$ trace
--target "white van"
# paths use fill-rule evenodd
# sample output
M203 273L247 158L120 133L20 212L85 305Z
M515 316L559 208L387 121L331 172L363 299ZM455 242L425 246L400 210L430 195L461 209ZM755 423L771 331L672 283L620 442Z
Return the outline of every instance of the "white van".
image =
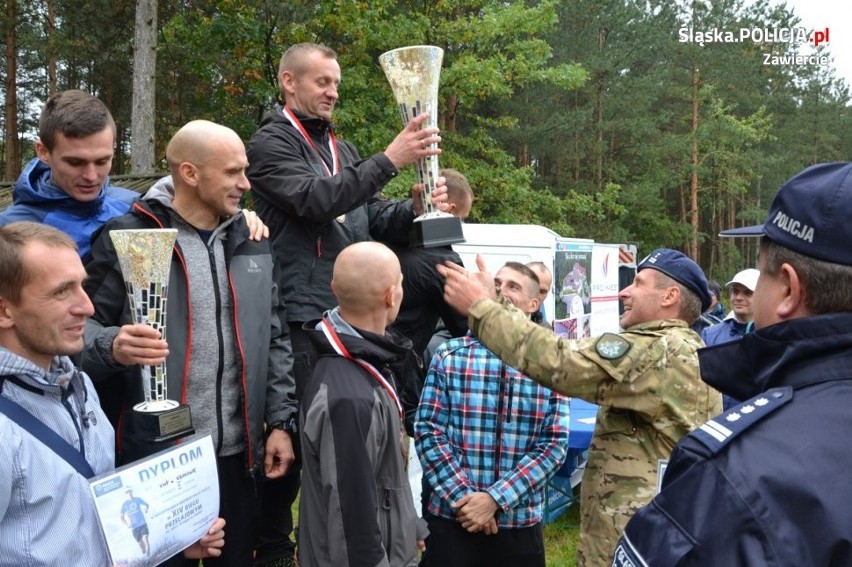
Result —
M543 226L526 224L477 224L465 223L464 228L465 242L452 245L467 267L475 268L476 254L482 255L490 271L494 272L507 261L529 262L538 261L545 263L554 274L551 292L544 304L546 319L551 322L575 318L577 327L572 332L566 329L567 334L578 336L597 335L606 332L618 332L618 291L632 282L636 268L636 246L632 245L597 243L590 239L566 238Z

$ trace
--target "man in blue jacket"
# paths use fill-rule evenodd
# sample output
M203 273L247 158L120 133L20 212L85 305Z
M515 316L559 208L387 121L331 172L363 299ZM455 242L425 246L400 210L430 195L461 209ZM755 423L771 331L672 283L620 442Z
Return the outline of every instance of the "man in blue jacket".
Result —
M730 291L731 313L720 323L706 327L700 331L700 335L708 347L740 339L746 334L747 329L753 318L753 310L752 305L754 293L759 275L759 270L751 268L738 272L731 281L726 284L726 288Z
M852 162L813 165L786 182L775 197L765 225L727 231L723 235L762 235L759 256L760 273L753 302L755 330L738 341L699 350L702 379L721 391L746 402L716 417L682 439L672 454L659 495L629 521L614 554L613 565L700 566L712 565L852 566L852 474L852 456L846 440L852 427L852 308L852 228L847 217L852 205Z
M41 222L57 228L70 235L76 242L81 258L89 251L91 235L108 220L127 212L138 194L134 191L110 185L108 176L112 163L116 130L115 122L106 106L98 98L79 90L66 90L51 96L43 107L39 122L39 138L35 144L37 156L27 164L13 188L13 204L0 213L0 226L15 221Z
M711 346L739 340L753 327L753 310L752 305L754 293L759 275L759 270L751 268L738 272L731 281L726 284L730 296L731 312L725 319L718 323L704 328L699 333L706 346ZM723 394L723 410L726 411L741 401Z

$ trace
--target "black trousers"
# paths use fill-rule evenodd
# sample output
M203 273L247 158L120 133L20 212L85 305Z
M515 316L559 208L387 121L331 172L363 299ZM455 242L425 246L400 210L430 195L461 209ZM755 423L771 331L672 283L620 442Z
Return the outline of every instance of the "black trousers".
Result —
M456 521L442 518L430 517L429 522L430 535L427 540L427 548L420 563L421 567L545 567L545 551L541 523L531 527L510 529L502 528L495 534L469 533Z
M225 535L225 545L222 550L222 555L217 558L204 558L203 563L204 567L245 567L251 564L257 532L257 524L259 512L257 481L246 476L246 457L244 452L236 455L217 458L219 481L220 511L219 515L226 520ZM199 560L187 560L180 553L161 565L168 567L194 567L199 565Z
M282 558L295 558L295 543L291 537L294 528L291 508L300 490L301 452L298 433L292 439L296 459L286 475L279 479L264 482L261 506L261 525L257 541L255 565L260 565ZM307 334L301 329L302 323L290 323L290 337L294 358L294 374L297 391L297 398L301 404L303 393L316 361L316 354Z

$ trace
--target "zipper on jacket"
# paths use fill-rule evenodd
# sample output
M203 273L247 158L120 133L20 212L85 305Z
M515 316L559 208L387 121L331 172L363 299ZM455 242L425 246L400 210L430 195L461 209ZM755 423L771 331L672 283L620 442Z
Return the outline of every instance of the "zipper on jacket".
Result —
M73 384L69 383L68 387L62 389L61 402L71 416L71 420L74 424L75 429L78 435L79 445L79 451L85 460L85 445L79 421L68 399L73 392Z
M500 478L500 462L502 455L502 443L504 403L506 375L506 368L505 364L501 362L500 366L500 370L498 394L498 409L496 419L496 432L495 436L496 442L496 451L494 467L494 483Z
M385 487L383 490L384 495L382 507L385 511L385 522L387 531L386 534L386 540L384 543L386 547L386 552L389 558L391 556L391 552L394 540L392 534L391 508L392 499L391 496L391 489Z
M506 423L511 423L512 419L513 393L514 395L515 378L514 374L509 377L509 386L508 401L506 415Z
M316 244L316 248L317 258L319 258L322 256L321 245L322 237L321 235L317 237Z
M224 355L223 348L224 340L221 320L218 314L221 313L222 306L215 255L215 247L208 243L208 257L210 261L211 273L216 306L215 314L218 344L218 366L216 380L216 411L217 433L216 455L221 451L224 441L222 410L222 388L224 365Z

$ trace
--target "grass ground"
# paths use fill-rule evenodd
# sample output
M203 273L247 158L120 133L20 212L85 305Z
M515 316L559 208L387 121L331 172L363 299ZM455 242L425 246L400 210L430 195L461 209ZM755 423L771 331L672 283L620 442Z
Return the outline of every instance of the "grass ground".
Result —
M576 553L579 535L579 503L575 503L553 523L544 526L544 535L547 567L574 567L576 563Z

